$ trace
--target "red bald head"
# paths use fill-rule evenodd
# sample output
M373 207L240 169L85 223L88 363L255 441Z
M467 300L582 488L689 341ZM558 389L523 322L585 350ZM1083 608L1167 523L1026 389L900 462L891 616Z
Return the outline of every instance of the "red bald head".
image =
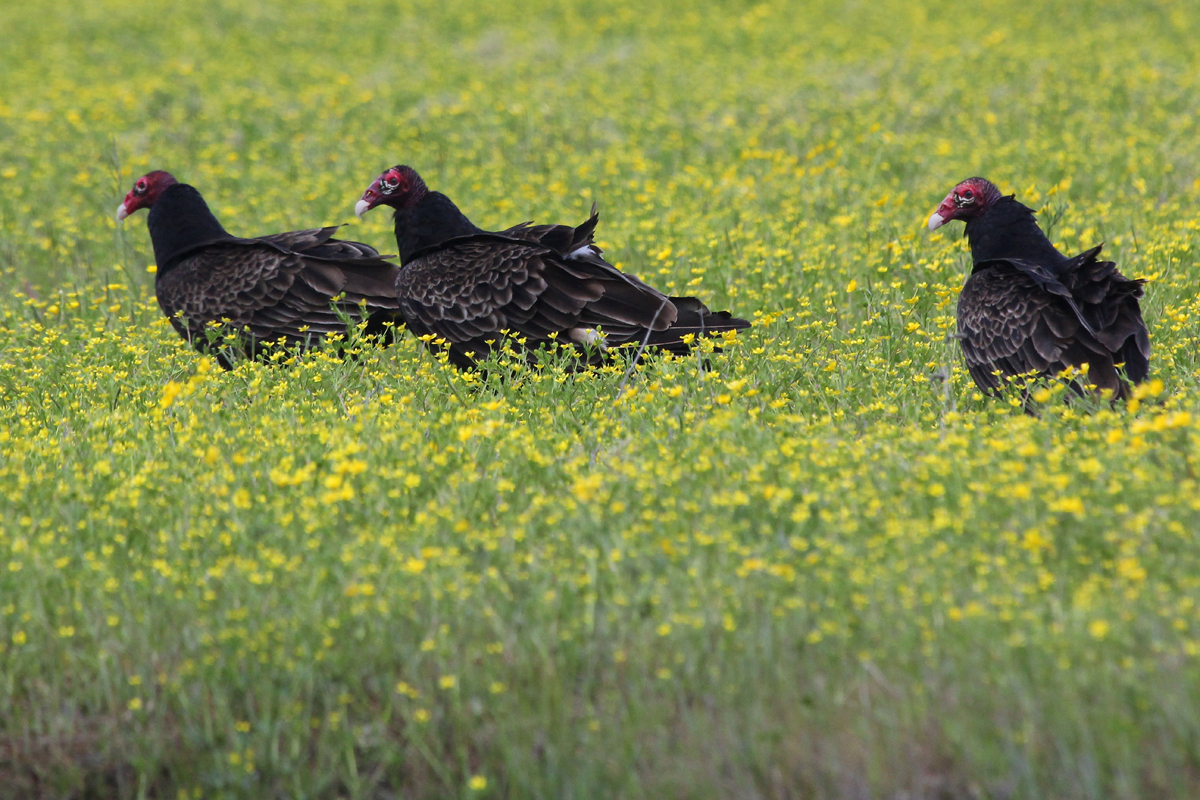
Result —
M413 168L401 164L389 169L382 174L371 184L355 207L355 213L361 218L362 214L379 205L389 205L396 209L411 208L428 193L425 183Z
M933 231L950 221L957 219L967 221L984 213L1002 196L999 189L986 179L975 177L966 180L957 185L951 193L946 196L928 222L929 231Z
M170 174L164 171L158 170L149 173L138 179L127 195L123 203L117 209L116 217L118 222L122 221L125 217L142 208L151 208L158 200L166 188L177 183L176 179Z

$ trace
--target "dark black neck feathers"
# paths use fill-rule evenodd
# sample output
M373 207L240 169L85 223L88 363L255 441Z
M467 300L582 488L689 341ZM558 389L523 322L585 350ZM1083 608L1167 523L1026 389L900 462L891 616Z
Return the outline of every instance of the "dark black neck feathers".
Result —
M977 264L990 260L1020 259L1030 261L1046 267L1056 268L1068 260L1053 245L1038 226L1034 212L1010 196L1000 198L983 214L968 221L965 231L971 250L973 261Z
M211 212L200 193L188 184L176 184L168 187L150 210L148 218L148 225L159 275L172 267L184 256L201 246L223 240L235 238L226 231Z
M429 192L411 208L397 209L395 213L395 231L401 264L407 264L415 253L433 248L450 239L484 232L470 221L449 198L439 192Z

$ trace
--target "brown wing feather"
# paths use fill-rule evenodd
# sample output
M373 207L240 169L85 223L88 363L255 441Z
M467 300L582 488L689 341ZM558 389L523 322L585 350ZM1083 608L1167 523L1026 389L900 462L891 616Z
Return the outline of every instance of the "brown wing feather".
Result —
M1114 365L1125 361L1128 374L1137 381L1144 377L1150 346L1136 301L1141 295L1141 282L1124 279L1110 262L1095 262L1096 249L1071 260L1064 272L1063 285L1070 290L1070 297L1048 291L1036 277L1018 266L1002 261L990 262L970 275L959 298L957 312L960 341L969 372L981 391L996 395L1006 383L1005 378L1026 373L1055 374L1071 366L1080 368L1087 363L1090 383L1119 394L1126 390Z
M578 227L551 224L535 225L530 222L525 222L501 232L504 236L535 242L552 249L560 255L565 257L575 252L581 247L590 246L598 256L603 252L593 244L594 232L599 220L597 208L594 202L588 219Z
M995 262L986 268L975 271L968 279L959 297L957 311L960 340L968 369L978 387L987 394L997 394L1005 384L1005 378L1034 371L1042 372L1060 361L1063 346L1070 338L1056 335L1056 331L1067 333L1062 324L1055 324L1048 321L1050 315L1059 323L1063 316L1058 298L1046 292L1029 276L1000 262Z
M341 226L330 226L324 228L285 232L242 241L266 243L283 251L301 253L307 257L334 260L373 258L379 258L380 254L373 248L363 243L331 238Z
M367 315L395 316L400 308L393 289L398 267L379 257L374 249L359 243L331 240L332 228L279 234L259 240L242 240L211 246L187 258L157 278L156 291L159 303L179 333L203 350L207 344L206 328L212 323L224 323L224 327L248 337L247 348L253 352L261 342L283 340L294 345L308 346L321 340L325 335L345 330L339 311L355 321L363 317L359 304L365 302Z
M487 353L505 330L520 336L529 349L578 327L603 329L607 346L642 342L680 354L689 352L683 336L708 334L748 327L749 322L731 317L727 312L712 313L695 298L670 298L637 278L608 265L592 237L599 218L594 205L589 219L580 226L521 224L501 233L458 240L440 250L416 258L402 269L396 289L408 328L418 335L434 334L449 341L451 362L465 368Z
M574 324L586 304L601 297L594 287L559 280L554 251L534 243L483 239L463 241L415 260L404 268L397 279L396 290L405 318L416 333L436 333L453 343L467 343L483 335L496 335L505 329L542 339L546 334L546 326L526 324L541 316L550 316L554 321L550 331Z

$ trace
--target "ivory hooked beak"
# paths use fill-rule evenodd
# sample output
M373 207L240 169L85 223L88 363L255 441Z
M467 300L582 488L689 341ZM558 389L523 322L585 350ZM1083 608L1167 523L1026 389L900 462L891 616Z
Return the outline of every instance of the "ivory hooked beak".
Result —
M123 201L117 208L115 217L117 222L121 223L129 214Z
M928 228L931 232L936 230L945 223L945 219L940 214L935 212L928 220Z
M356 203L354 211L357 217L361 220L363 216L363 214L370 210L370 204L366 199L361 199Z

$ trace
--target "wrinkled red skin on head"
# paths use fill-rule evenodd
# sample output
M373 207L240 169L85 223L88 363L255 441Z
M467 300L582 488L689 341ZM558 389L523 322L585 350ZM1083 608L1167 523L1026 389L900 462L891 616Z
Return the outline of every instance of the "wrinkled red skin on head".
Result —
M391 205L395 208L406 208L416 204L427 192L424 182L412 168L405 166L397 166L387 170L376 179L363 194L362 200L368 202L367 211L381 204Z
M982 178L970 178L960 183L946 196L935 212L944 219L942 225L955 219L968 220L982 214L1000 197L1000 192L993 184Z
M126 215L143 208L151 208L158 200L166 188L178 182L171 174L164 171L158 170L149 173L138 179L131 190L127 194L124 201Z

